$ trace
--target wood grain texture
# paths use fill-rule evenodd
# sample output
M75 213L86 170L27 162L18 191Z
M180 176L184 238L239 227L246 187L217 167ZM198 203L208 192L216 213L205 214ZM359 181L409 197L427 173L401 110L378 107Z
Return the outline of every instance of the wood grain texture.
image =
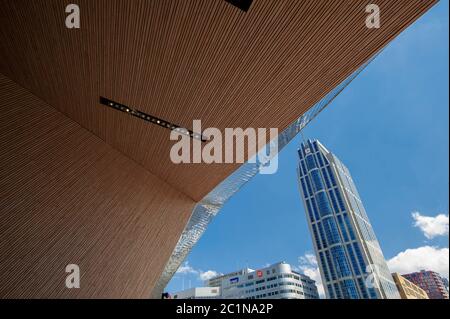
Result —
M119 152L82 127L0 74L0 294L0 298L89 298L148 298L188 219L195 203L190 199ZM81 270L81 288L69 290L65 286L65 266L73 263L79 265Z
M434 4L435 0L376 0L381 9L382 28L369 30L365 25L366 16L365 7L373 0L255 0L247 13L221 0L77 0L81 10L81 30L69 30L64 27L66 0L0 0L0 44L0 71L38 96L162 179L197 201L202 198L239 165L173 165L168 157L172 144L168 131L98 105L100 95L137 108L147 113L190 128L194 119L201 119L205 127L275 127L284 129L360 66Z

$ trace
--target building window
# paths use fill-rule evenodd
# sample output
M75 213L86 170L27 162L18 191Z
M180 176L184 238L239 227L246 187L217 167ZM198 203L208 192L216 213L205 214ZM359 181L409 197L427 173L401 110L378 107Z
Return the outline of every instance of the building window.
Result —
M356 239L355 236L351 222L349 218L348 214L344 213L343 216L344 216L344 220L346 224L351 240L355 240Z
M327 174L325 168L322 168L322 174L325 180L325 181L327 188L331 188L332 187Z
M345 205L341 195L338 189L335 189L335 193L336 193L337 200L341 209L341 211L345 211Z
M330 281L330 278L328 270L328 266L327 266L323 252L319 252L319 256L322 266L322 267L324 274L325 280L326 282Z
M368 299L369 297L366 290L366 286L362 278L359 278L357 279L360 290L362 293L364 299Z
M307 156L305 160L306 160L306 165L309 170L311 170L315 168L317 168L317 166L314 156L310 154L310 155Z
M347 260L345 253L345 252L342 246L338 246L336 247L332 247L331 249L331 253L335 262L335 265L337 269L338 275L341 278L346 277L351 275L350 269Z
M353 270L356 275L360 275L361 273L358 263L352 248L351 244L347 244L346 247L349 254Z
M353 243L353 247L355 251L356 255L357 258L360 265L362 271L365 271L366 265L364 261L364 259L360 249L357 243Z
M317 156L320 167L323 167L324 165L324 163L322 159L322 155L319 151L317 154Z
M312 224L313 233L315 242L316 242L317 248L318 250L322 249L322 248L319 238L316 226L316 224Z
M338 206L337 203L333 190L331 190L333 189L329 190L329 194L331 199L334 211L337 213L340 211Z
M314 222L315 221L314 218L312 209L311 204L309 200L306 200L306 209L311 222Z
M322 217L332 214L332 209L329 202L328 198L325 192L320 192L316 194L316 197L317 203L319 210L321 218Z
M314 198L311 198L311 205L313 209L315 219L318 220L320 219L319 213L317 207L316 202Z
M330 217L323 220L323 225L327 239L328 245L332 245L338 243L342 242L341 241L339 234L334 218Z
M324 184L323 186L322 178L321 178L319 170L313 170L312 172L311 170L311 175L314 187L316 192L324 189Z
M331 257L329 250L326 250L325 253L326 258L332 280L336 280L337 279L336 274L335 267L334 267L332 262Z
M311 197L313 194L313 192L310 181L308 176L305 176L306 185L307 187L308 193Z
M332 184L332 186L336 186L337 185L336 183L336 179L335 181L334 175L332 171L330 166L327 166L327 170L329 174L330 179Z
M357 289L353 280L348 279L341 282L341 286L344 296L344 298L349 299L358 299L359 296L358 293Z
M316 152L318 152L318 148L317 141L315 141L311 144L313 145L313 150Z
M328 246L325 236L325 233L322 226L322 223L318 222L320 223L317 223L317 227L319 228L319 231L322 243L323 248L329 247Z
M375 289L376 288L368 288L370 297L372 299L378 299Z
M334 285L336 296L337 299L342 299L342 296L341 291L338 284L336 282Z
M343 219L341 215L338 215L337 217L340 229L343 236L345 242L349 241L348 233L347 233L345 225Z
M307 191L305 184L305 180L306 179L302 178L300 180L302 188L305 198L308 198L310 196L308 192Z
M301 161L301 166L303 170L305 176L307 174L307 170L305 164L305 162L303 161Z

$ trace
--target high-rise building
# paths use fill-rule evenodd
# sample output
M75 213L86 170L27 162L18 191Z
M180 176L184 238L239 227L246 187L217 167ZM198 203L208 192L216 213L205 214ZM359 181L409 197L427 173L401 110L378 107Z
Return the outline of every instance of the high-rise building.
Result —
M320 142L309 140L302 144L298 151L299 157L298 174L300 189L324 286L327 297L333 299L372 299L401 298L388 268L377 239L349 171L336 156L326 149Z
M222 299L319 299L318 291L314 280L303 274L293 271L291 265L281 262L264 268L256 270L249 269L249 268L212 278L204 282L206 286L220 289Z
M400 295L402 299L429 299L427 292L404 277L397 273L393 273L392 275L399 291Z
M437 272L431 271L422 270L419 272L401 275L426 291L430 299L449 299L449 293L446 288L446 284L444 279Z

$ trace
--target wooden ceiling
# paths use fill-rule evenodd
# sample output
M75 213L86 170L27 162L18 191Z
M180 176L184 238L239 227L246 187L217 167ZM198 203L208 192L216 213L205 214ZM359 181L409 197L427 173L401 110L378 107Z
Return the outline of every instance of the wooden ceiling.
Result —
M365 7L374 0L255 0L247 13L222 0L77 0L81 13L81 29L67 29L64 25L66 0L0 0L0 72L66 115L148 170L195 200L199 200L235 169L236 165L171 164L168 151L173 144L169 139L170 131L99 105L99 96L103 96L191 129L193 119L201 119L204 127L276 127L282 130L353 72L434 4L435 0L375 0L381 9L381 29L367 29Z
M0 74L0 280L0 298L149 298L189 218L196 203L188 197L162 181L91 133L12 81ZM67 264L78 264L81 274L81 289L67 289L64 283L68 274L64 271Z

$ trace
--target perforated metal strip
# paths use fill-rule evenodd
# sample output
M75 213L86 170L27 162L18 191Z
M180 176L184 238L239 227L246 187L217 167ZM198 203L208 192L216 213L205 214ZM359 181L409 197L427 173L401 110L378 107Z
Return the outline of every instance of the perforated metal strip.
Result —
M100 97L100 103L104 105L114 109L120 111L148 122L162 127L167 129L174 130L181 134L189 136L194 139L201 140L199 141L206 142L207 138L202 135L201 132L194 132L191 130L182 127L176 124L170 122L151 115L138 110L131 107L111 100L104 97Z

